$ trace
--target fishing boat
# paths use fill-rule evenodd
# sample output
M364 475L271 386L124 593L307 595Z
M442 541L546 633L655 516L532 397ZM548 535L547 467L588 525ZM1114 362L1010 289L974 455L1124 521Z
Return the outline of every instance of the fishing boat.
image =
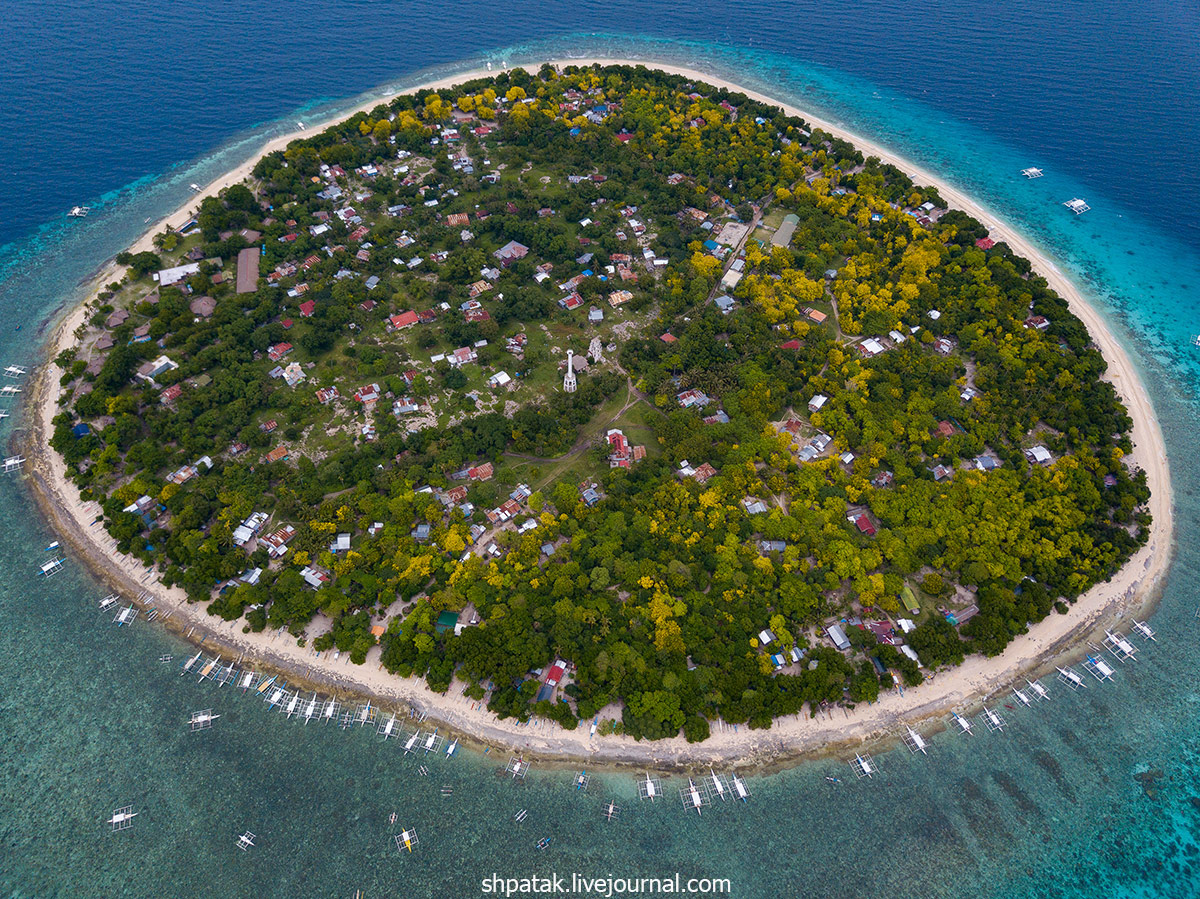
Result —
M305 124L301 121L297 121L296 123L297 127L301 130L306 130L306 128Z
M574 786L577 791L586 791L590 779L585 769L576 775L574 781Z
M306 706L305 706L303 714L306 725L316 715L317 711L318 701L316 692L315 691Z
M413 750L420 735L419 731L412 734L404 744L404 754L408 754L409 751Z
M524 821L528 813L528 809L522 809L513 815L513 819L515 822L520 823Z
M615 805L615 803L610 801L610 802L606 804L602 812L607 821L611 821L618 816L620 812L620 808Z
M681 801L685 809L697 811L697 815L702 815L702 808L712 801L707 787L697 783L690 777L686 786L680 786L680 793Z
M725 801L728 790L727 785L721 776L716 773L714 769L710 767L711 786L713 791L720 800Z
M1124 636L1106 630L1106 636L1104 642L1104 646L1114 657L1123 662L1136 658L1137 650Z
M211 677L214 673L219 663L219 658L215 656L205 663L201 668L199 672L199 679L201 682Z
M121 609L113 619L113 623L120 627L131 623L137 619L138 613L136 607L131 604L129 607Z
M860 779L865 778L872 778L876 770L873 761L869 755L861 754L856 754L855 758L849 762L852 768Z
M112 815L106 823L110 825L112 831L115 832L126 830L133 826L133 818L137 816L138 812L133 811L132 805L115 809Z
M966 735L971 735L972 731L972 725L967 719L956 712L952 712L952 720L958 725L960 732Z
M745 803L748 799L750 794L745 780L736 774L736 772L732 772L730 776L734 795L739 799Z
M78 218L86 217L90 211L90 207L86 206L73 206L67 214L70 217L80 217Z
M458 741L456 737L453 741L448 744L446 751L446 757L452 757L456 750Z
M201 711L193 712L189 720L189 727L192 732L206 730L212 727L216 719L222 716L218 714L214 714L213 709L209 708Z
M321 716L322 720L326 723L335 719L339 705L335 700L329 698L325 703L322 709Z
M249 831L247 831L237 837L236 844L240 850L245 851L255 846L256 835Z
M26 460L23 456L17 455L8 457L4 461L4 472L10 472L19 471Z
M197 183L192 183L188 186L191 190L198 193L202 191L202 189Z
M13 365L11 365L4 368L3 372L4 376L13 379L17 379L25 375L28 371L25 367ZM54 546L58 546L55 542Z
M1058 679L1063 683L1069 686L1073 689L1078 689L1086 686L1081 676L1071 668L1057 667Z
M509 760L505 770L514 780L519 779L524 779L528 772L530 766L520 757L514 757Z
M984 707L982 711L982 717L987 728L993 732L1003 732L1005 725L1004 719L995 711Z
M444 737L439 734L436 728L426 739L423 744L425 753L427 754L432 751L436 751L440 747Z
M266 694L268 689L276 682L276 676L271 676L270 678L266 678L259 683L255 689L257 694L261 696Z
M256 675L255 671L250 670L242 672L238 680L237 686L242 690L243 694L252 686Z
M99 602L99 609L102 611L106 611L119 601L120 598L118 594L110 593Z
M1043 172L1040 168L1030 167L1022 170L1021 174L1028 179L1035 179L1043 176Z
M537 846L537 850L544 850L549 847L551 841L551 837L545 837L538 841Z
M1018 688L1014 688L1013 695L1018 702L1027 707L1031 705L1031 700L1028 695Z
M1147 623L1139 621L1134 621L1131 626L1134 631L1148 641L1153 640L1156 642L1155 632ZM1200 336L1197 339L1197 345L1200 345Z
M1049 699L1049 694L1045 687L1041 684L1039 680L1033 680L1031 681L1027 679L1027 684L1033 696L1039 700L1044 701Z
M651 776L650 773L646 773L645 778L638 782L639 797L644 800L649 800L652 802L662 793L660 779Z
M1062 203L1076 215L1084 214L1083 213L1090 210L1090 206L1082 199L1078 198L1074 198Z
M377 730L377 734L382 736L385 742L395 734L396 716L394 713L385 721L381 722Z
M286 706L286 715L289 720L297 709L299 702L299 691L296 691L291 697Z
M413 848L419 844L415 829L406 829L400 834L395 836L395 842L399 850L406 850L411 854Z
M199 662L202 656L202 652L198 652L195 656L188 658L181 667L180 676L185 675Z
M927 744L920 734L910 727L906 727L907 732L904 741L912 753L918 753L927 754Z

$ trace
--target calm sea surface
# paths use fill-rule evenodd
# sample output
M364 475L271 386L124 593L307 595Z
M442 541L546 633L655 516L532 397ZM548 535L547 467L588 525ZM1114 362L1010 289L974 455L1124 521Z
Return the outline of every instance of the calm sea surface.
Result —
M285 5L77 1L53 5L0 2L0 365L36 363L48 320L78 297L78 283L203 182L247 158L266 138L331 114L373 93L481 65L587 53L669 59L722 74L820 113L892 147L965 188L1034 237L1097 302L1141 366L1166 432L1178 511L1178 554L1154 625L1160 637L1110 683L1010 713L1005 736L935 737L928 758L901 750L879 757L880 777L862 784L839 762L814 763L751 781L752 802L685 816L670 780L665 803L638 804L632 775L600 774L585 796L571 789L571 771L535 770L522 785L494 776L504 757L408 758L372 733L291 723L229 689L199 684L156 660L186 647L145 622L118 630L95 606L105 591L75 563L48 582L36 574L50 540L19 478L0 481L0 895L15 897L353 897L472 897L488 873L730 877L736 896L1200 896L1200 711L1195 674L1200 665L1197 420L1200 353L1189 341L1200 329L1200 188L1193 157L1200 140L1200 15L1197 4L1018 0L1003 4L868 2L537 2L518 4L293 0ZM102 823L116 806L131 803L141 812L130 832L112 835ZM188 734L187 715L212 705L223 717L210 732ZM418 829L420 849L400 856L390 838L405 826ZM0 426L6 443L22 425L18 403ZM260 837L251 853L237 852L234 837L248 828ZM1060 203L1085 196L1093 211L1075 218ZM609 824L600 810L611 797L625 810ZM64 218L75 203L94 207L86 221ZM1017 174L1030 164L1047 172L1034 182Z

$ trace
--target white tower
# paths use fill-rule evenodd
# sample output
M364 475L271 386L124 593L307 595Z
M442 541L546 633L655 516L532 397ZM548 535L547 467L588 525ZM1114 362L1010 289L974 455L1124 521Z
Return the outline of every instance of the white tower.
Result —
M598 364L603 362L602 344L599 337L595 337L590 341L589 354L593 362Z
M576 378L573 369L573 351L568 348L567 355L567 366L563 384L563 390L568 393L575 392L577 388Z

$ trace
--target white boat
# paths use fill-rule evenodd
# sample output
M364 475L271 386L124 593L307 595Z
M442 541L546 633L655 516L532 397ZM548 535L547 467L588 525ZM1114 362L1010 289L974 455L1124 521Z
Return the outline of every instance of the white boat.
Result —
M105 823L109 824L113 832L126 830L132 826L132 820L138 813L133 811L133 806L126 806L114 810L112 817Z
M1018 688L1014 688L1013 693L1014 698L1023 705L1027 707L1031 705L1031 701L1027 694Z
M300 121L296 122L297 127L301 130L306 130L306 127L304 123Z
M202 188L196 183L191 183L189 186L190 189L195 192L201 192Z
M1031 681L1027 679L1027 683L1034 696L1040 700L1046 700L1049 698L1049 694L1045 687L1037 680Z
M452 757L457 747L457 737L452 742L448 744L446 751L447 757Z
M960 727L960 732L964 734L970 735L972 731L972 727L969 721L964 717L955 712L952 714L952 718L956 724Z
M242 835L238 836L236 846L243 851L246 851L250 848L254 847L255 843L256 835L246 830Z
M741 801L746 802L749 797L749 790L744 780L735 773L731 773L731 780L734 793Z
M1044 173L1040 168L1031 167L1022 170L1021 174L1030 179L1041 178Z
M419 736L419 732L414 732L407 741L404 746L404 751L406 755L411 749L412 750Z
M1135 631L1146 640L1153 640L1156 642L1155 632L1147 623L1139 621L1135 621L1131 624L1134 631ZM1197 337L1198 345L1200 345L1200 338Z
M86 217L90 211L90 207L84 206L74 206L68 213L68 217Z
M1078 215L1090 210L1090 206L1082 199L1078 198L1074 198L1064 202L1063 205L1065 206L1077 215Z

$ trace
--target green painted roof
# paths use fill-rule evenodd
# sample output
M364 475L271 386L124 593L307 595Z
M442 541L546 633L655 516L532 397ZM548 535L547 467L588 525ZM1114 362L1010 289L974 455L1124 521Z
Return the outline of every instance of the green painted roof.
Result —
M920 606L913 592L909 586L905 585L902 590L900 598L903 604L908 611L915 614L920 612Z

